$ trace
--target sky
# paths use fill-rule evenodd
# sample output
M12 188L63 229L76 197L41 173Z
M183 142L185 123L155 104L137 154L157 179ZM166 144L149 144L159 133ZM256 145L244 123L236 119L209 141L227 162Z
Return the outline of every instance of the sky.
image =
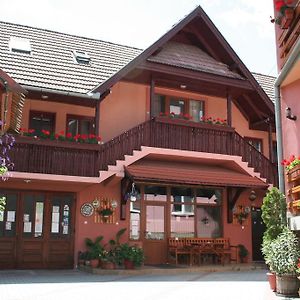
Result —
M201 6L250 71L275 76L277 75L274 24L270 23L270 18L273 14L273 0L148 0L13 0L0 0L1 15L0 20L19 24L32 26L62 32L118 43L144 49L148 47L171 28L175 24L199 5Z

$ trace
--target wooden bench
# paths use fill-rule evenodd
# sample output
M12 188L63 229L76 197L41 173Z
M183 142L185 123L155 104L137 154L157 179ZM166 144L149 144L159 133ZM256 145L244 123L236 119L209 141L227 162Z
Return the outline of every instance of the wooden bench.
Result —
M230 244L229 238L170 238L168 244L168 249L169 255L174 254L176 266L178 263L178 255L188 255L189 259L189 264L191 265L197 262L200 263L200 259L201 260L207 256L212 256L223 265L227 262L231 262L233 261L238 262L238 247Z
M189 264L192 265L192 258L193 252L191 248L186 245L186 239L184 238L169 238L168 243L168 259L173 254L175 259L175 263L177 266L178 262L178 259L179 255L187 255L189 259Z

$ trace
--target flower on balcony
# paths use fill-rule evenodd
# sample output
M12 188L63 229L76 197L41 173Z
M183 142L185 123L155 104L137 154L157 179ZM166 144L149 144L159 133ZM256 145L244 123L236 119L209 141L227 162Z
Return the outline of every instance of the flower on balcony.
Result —
M282 29L287 29L289 26L293 18L294 14L294 0L275 0L275 10L277 11L277 15L276 17L271 19L271 22L280 25Z
M217 118L215 119L211 117L207 117L203 116L200 120L205 123L219 125L227 125L227 120L225 119Z
M300 156L296 157L294 156L296 155L291 155L291 156L289 160L288 159L284 159L281 163L284 167L285 166L286 171L290 171L292 169L296 166L300 164Z
M90 135L84 134L77 134L73 136L72 133L68 132L65 135L64 131L60 131L59 133L51 133L51 132L47 130L43 130L42 129L40 133L38 133L33 129L25 130L27 129L21 128L20 130L20 134L24 136L29 136L37 138L47 139L61 141L65 141L82 143L97 144L101 141L101 137L93 134L88 134Z
M166 117L179 119L190 120L192 119L192 116L189 114L187 113L183 114L185 113L175 114L174 112L168 113L160 112L159 115L161 117Z

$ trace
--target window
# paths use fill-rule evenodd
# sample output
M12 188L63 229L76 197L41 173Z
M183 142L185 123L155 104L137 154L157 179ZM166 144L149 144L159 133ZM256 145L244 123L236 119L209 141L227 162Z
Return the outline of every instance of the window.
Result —
M34 129L36 134L36 135L40 135L42 130L48 130L46 131L54 132L55 126L55 115L54 113L40 112L34 111L30 111L30 115L29 126L30 129Z
M94 134L95 132L95 125L94 118L90 117L80 116L76 116L68 115L67 118L67 128L66 132L71 133L73 137L74 136L78 134L85 135Z
M196 202L197 208L196 215L197 237L217 238L222 236L221 208L222 199L222 195L221 190L215 189L204 188L200 188L196 190Z
M189 115L194 122L199 122L204 115L204 101L188 99L179 98L162 95L156 94L154 98L153 105L153 116L159 116L161 113L166 114L173 114L175 118L180 118L185 115Z
M22 38L16 37L10 37L9 46L10 51L15 52L23 53L28 54L32 53L31 52L31 48L30 41L31 40Z
M260 152L262 153L263 151L263 141L260 139L253 138L247 137L245 137L245 140Z
M74 57L76 62L80 64L86 64L86 65L90 64L90 60L91 60L90 56L84 51L74 50L73 53Z
M192 189L190 188L179 188L175 187L171 189L171 194L172 196L171 201L173 202L172 209L172 215L183 215L185 216L194 215L194 205L193 207L194 198L192 195Z

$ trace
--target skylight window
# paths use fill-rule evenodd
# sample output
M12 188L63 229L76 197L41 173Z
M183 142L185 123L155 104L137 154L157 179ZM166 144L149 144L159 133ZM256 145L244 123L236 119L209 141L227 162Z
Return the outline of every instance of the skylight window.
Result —
M73 51L74 57L77 63L82 64L89 64L91 59L87 52L76 50Z
M16 37L10 37L9 46L10 51L15 52L17 52L29 54L31 53L31 49L30 40L28 39Z

